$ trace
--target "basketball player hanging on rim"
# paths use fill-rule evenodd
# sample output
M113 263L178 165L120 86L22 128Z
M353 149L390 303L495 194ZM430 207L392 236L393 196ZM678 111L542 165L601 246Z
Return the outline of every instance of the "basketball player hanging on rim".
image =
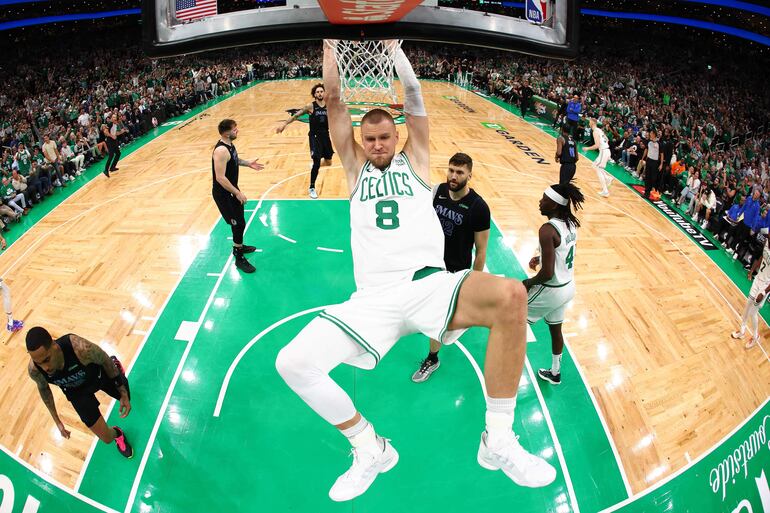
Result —
M309 139L312 164L309 191L310 198L317 199L318 195L315 187L322 159L325 166L331 165L333 150L329 134L326 103L324 98L325 94L324 85L319 83L313 86L311 93L313 102L305 106L294 114L280 126L276 129L276 133L281 133L291 123L304 114L309 114Z
M569 184L574 177L576 170L576 163L579 159L579 154L577 149L577 145L573 138L568 126L565 123L561 128L561 134L557 139L557 147L555 157L556 162L560 162L560 167L559 184Z
M131 410L129 384L118 358L108 356L99 346L73 334L66 335L54 340L46 329L39 327L32 327L26 335L26 347L31 359L28 365L28 373L37 386L41 398L48 409L62 437L70 439L70 433L59 417L49 383L60 387L85 425L104 443L109 444L115 441L118 450L125 458L133 457L133 450L122 430L118 426L108 427L99 410L99 403L95 395L97 391L102 390L120 402L120 418L125 418Z
M609 160L611 155L608 138L604 133L597 125L597 120L594 118L590 118L589 125L591 129L594 142L592 146L585 148L587 151L595 149L599 151L597 158L593 161L592 165L596 172L600 184L602 188L598 195L605 197L609 197L609 189L614 177L606 171L606 165Z
M233 142L237 138L238 130L236 122L231 119L224 119L219 123L218 128L220 139L215 146L212 157L212 165L213 185L212 194L215 202L224 220L231 226L233 242L233 253L236 267L246 273L253 273L256 269L243 255L256 251L256 247L243 244L243 237L246 225L244 214L244 205L247 200L246 195L242 193L238 187L239 166L246 166L259 171L263 169L264 165L257 163L258 158L251 161L240 159Z
M561 381L560 369L564 342L562 332L562 325L567 304L573 299L575 293L574 274L574 264L577 230L580 224L574 213L582 207L584 197L580 190L572 183L552 185L545 191L539 203L539 212L549 220L539 229L540 256L533 257L528 264L532 271L541 266L536 275L523 281L528 293L528 304L527 323L533 324L543 317L550 330L552 346L552 368L538 370L538 377L557 386Z
M521 486L542 487L554 481L557 471L546 461L525 451L512 429L516 397L526 351L526 291L520 282L468 270L453 274L444 270L443 254L444 242L441 227L432 204L432 191L429 182L429 127L419 83L406 56L394 40L385 44L395 59L395 69L404 88L404 107L408 137L402 151L396 154L399 137L391 114L381 109L372 109L361 119L361 146L355 141L350 116L340 97L340 78L332 45L341 43L325 40L323 70L332 139L343 163L350 194L351 244L357 289L346 302L329 307L311 322L277 355L276 368L286 382L313 410L347 437L353 448L353 464L336 481L328 493L333 501L348 501L364 493L380 473L388 471L398 463L398 453L357 410L348 394L328 374L341 363L372 370L402 336L418 332L450 345L470 326L487 326L490 330L485 363L486 403L486 430L482 433L477 458L482 468L501 471Z

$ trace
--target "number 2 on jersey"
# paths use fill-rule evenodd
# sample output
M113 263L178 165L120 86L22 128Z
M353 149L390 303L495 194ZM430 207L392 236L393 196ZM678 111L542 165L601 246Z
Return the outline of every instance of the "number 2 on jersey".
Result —
M383 200L376 203L375 208L377 214L376 223L377 227L384 230L391 230L396 229L401 225L398 216L399 210L398 203L393 200Z
M573 266L574 254L575 246L573 245L570 249L566 257L565 261L568 269L571 269Z

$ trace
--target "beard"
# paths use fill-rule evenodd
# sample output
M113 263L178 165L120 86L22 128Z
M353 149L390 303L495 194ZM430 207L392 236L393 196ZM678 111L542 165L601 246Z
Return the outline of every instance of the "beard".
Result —
M461 190L465 188L468 182L468 179L467 179L463 181L459 181L454 184L448 180L447 183L449 189L454 192Z

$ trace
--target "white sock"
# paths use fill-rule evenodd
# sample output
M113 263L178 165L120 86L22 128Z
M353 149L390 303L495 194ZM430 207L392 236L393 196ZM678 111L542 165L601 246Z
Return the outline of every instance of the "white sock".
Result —
M512 435L512 428L516 402L516 398L498 398L486 397L487 409L485 418L486 422L487 442L487 447L496 447L501 445L506 441L510 439Z
M358 424L348 429L354 429L362 422L366 424L360 432L352 436L348 437L348 440L355 449L364 449L374 452L378 449L382 449L378 443L377 436L372 425L364 419L362 418ZM344 433L349 430L344 430L343 435Z
M562 354L553 354L552 357L552 364L551 373L554 375L559 375L560 373L560 368L561 364Z
M7 313L8 324L12 324L14 320L12 315L11 313Z
M758 307L753 305L751 316L752 333L754 339L758 339L759 335L758 328Z

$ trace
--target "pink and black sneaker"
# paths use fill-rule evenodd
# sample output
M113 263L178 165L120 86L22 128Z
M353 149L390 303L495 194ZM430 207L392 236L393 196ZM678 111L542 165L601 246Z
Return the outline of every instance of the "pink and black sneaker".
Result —
M112 355L114 356L110 356L111 359L116 366L118 370L120 375L124 375L125 373L124 369L121 363L116 356Z
M115 439L116 444L119 451L125 458L130 459L133 457L133 449L126 437L124 433L119 427L113 425L113 429L116 431L117 435Z

